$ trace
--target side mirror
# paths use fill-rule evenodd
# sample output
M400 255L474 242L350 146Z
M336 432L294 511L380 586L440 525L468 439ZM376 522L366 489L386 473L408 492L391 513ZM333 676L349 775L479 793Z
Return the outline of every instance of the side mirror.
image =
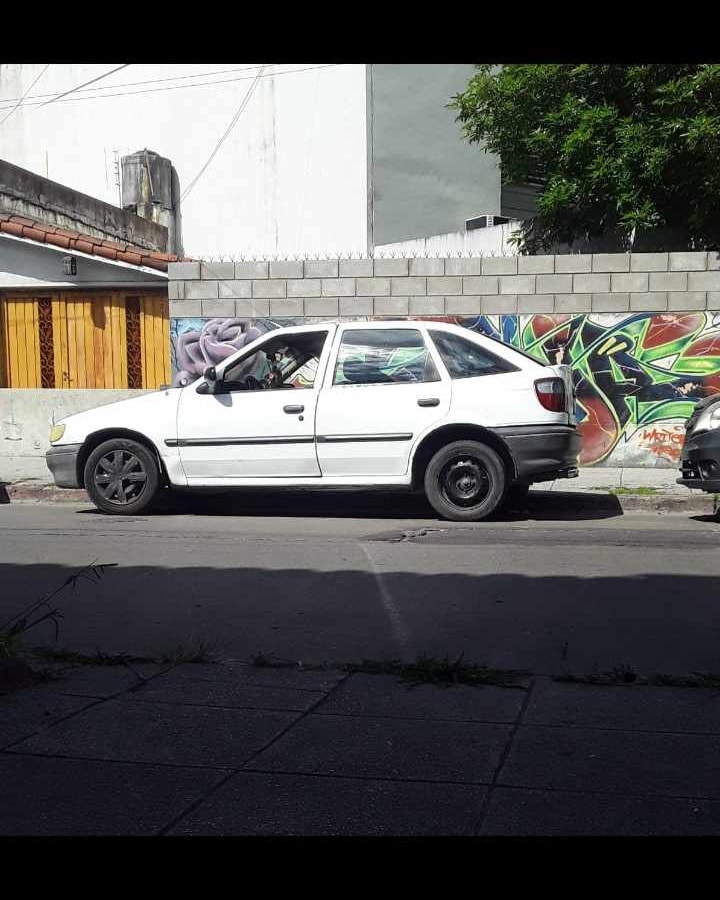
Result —
M214 366L209 366L204 369L203 373L203 377L209 382L213 382L217 381L217 375L216 370Z

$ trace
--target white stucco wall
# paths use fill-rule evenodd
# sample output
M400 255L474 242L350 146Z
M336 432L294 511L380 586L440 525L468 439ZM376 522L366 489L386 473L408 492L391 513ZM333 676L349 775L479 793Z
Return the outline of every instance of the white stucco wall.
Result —
M398 256L448 256L473 254L478 255L512 256L517 255L517 248L508 241L522 223L516 221L512 221L506 224L438 235L376 246L376 254L393 253Z
M182 203L184 251L192 256L303 254L365 251L367 242L366 94L365 65L357 64L293 71L305 67L300 64L272 65L273 76L262 78L239 121L194 189ZM22 104L0 127L0 158L111 203L119 203L113 172L113 149L123 155L147 147L173 160L183 191L210 156L258 72L247 64L142 65L134 64L86 89L42 107L39 103L113 69L118 63L99 65L51 64ZM0 66L0 116L2 120L44 68L42 64L4 64Z

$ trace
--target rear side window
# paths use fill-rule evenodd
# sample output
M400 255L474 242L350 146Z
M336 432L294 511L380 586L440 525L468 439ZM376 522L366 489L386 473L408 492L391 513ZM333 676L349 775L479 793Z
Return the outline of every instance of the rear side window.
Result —
M426 346L421 332L415 329L348 329L343 334L333 380L333 385L365 384L417 383L439 381L440 377Z
M451 378L456 379L504 373L518 371L517 367L473 342L462 337L448 332L430 331L432 339Z

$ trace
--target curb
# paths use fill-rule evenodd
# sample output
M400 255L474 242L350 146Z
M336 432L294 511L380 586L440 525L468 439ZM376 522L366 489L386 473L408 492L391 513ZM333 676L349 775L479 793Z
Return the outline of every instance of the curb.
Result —
M652 494L615 494L610 491L590 490L584 491L531 491L529 497L535 502L557 506L562 505L573 511L604 509L608 511L629 512L702 514L711 516L718 513L719 505L714 494L687 490L685 494L678 491L659 492Z
M51 503L65 502L70 503L91 503L85 490L77 489L59 489L53 485L24 483L24 482L7 484L0 481L0 504L28 501Z
M647 512L715 515L720 514L720 504L715 495L688 490L686 495L676 492L659 492L653 495L635 494L615 494L603 491L588 490L584 492L540 491L531 491L530 496L537 502L566 505L571 510L594 509L603 506L625 512ZM0 505L16 502L91 504L85 489L60 489L51 484L21 482L9 483L0 482Z

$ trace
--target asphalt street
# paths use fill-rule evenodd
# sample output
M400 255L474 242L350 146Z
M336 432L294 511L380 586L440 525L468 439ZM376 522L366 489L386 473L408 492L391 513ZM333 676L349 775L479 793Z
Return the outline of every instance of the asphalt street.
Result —
M75 650L155 656L194 641L209 644L220 659L248 660L257 653L280 659L310 662L342 662L446 655L501 668L519 668L544 676L630 666L642 673L720 672L720 553L720 523L707 516L678 513L623 513L612 499L532 495L526 508L474 525L441 522L420 499L409 496L333 494L309 496L284 493L183 500L155 514L128 518L99 515L91 505L16 503L0 506L0 617L6 618L92 561L113 565L98 584L84 581L56 596L64 615L58 645ZM53 644L53 628L38 628L31 643Z

